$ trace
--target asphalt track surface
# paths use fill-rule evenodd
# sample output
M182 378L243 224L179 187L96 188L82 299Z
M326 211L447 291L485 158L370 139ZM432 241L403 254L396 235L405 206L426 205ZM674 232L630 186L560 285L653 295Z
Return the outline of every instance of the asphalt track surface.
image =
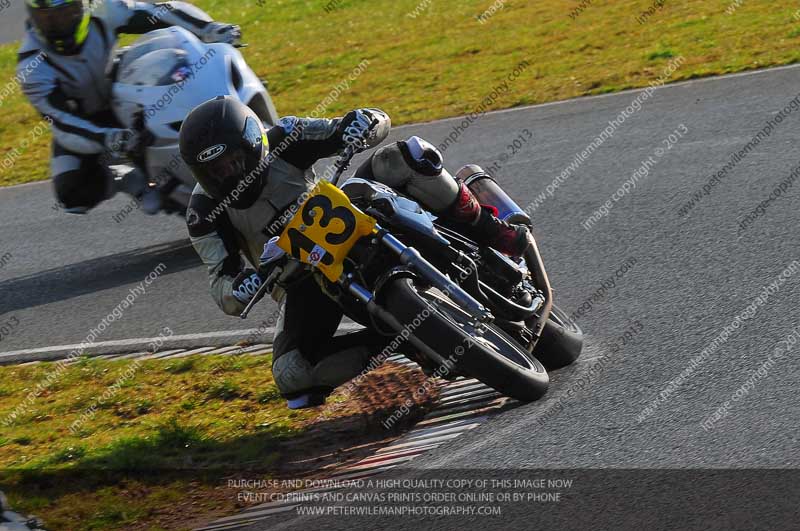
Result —
M24 29L25 9L24 0L0 0L0 44L8 43L21 38L23 34Z
M605 298L579 320L588 337L581 363L553 374L551 389L543 400L509 411L450 443L411 462L413 470L398 471L393 477L430 479L476 477L519 477L520 469L539 470L533 477L573 477L583 486L559 504L515 504L500 517L472 517L281 516L247 529L427 529L431 528L536 529L787 529L796 525L798 474L781 477L760 472L735 478L700 472L693 476L679 473L621 472L625 469L797 468L800 464L797 431L800 402L796 391L800 365L793 353L777 357L760 376L756 372L796 327L800 276L792 275L708 357L641 422L637 417L744 309L800 255L797 225L800 192L795 185L741 234L738 225L798 164L798 115L790 115L683 219L677 210L797 94L800 69L788 68L746 75L705 80L665 87L647 102L535 212L535 227L560 305L574 311L630 256L637 261ZM524 203L529 202L635 97L635 92L505 112L488 116L468 130L460 144L446 153L449 160L475 159L482 163L497 159L505 144L526 127L535 132L536 142L502 168L502 184ZM608 216L587 232L580 224L608 198L680 123L689 130L632 193L614 205ZM438 141L458 121L451 120L414 129ZM638 319L642 329L624 346L616 339ZM783 497L793 503L794 524L779 515ZM700 426L727 401L731 401L726 418ZM620 470L619 474L585 472L600 468ZM759 496L773 505L757 507ZM542 469L570 469L574 472L546 471Z
M796 326L800 275L792 275L702 363L642 422L636 417L749 305L800 255L797 218L800 195L796 183L745 231L740 232L739 220L758 206L798 163L799 112L792 113L683 218L677 211L798 93L800 68L790 67L667 86L659 90L534 211L536 233L560 306L571 312L581 306L628 259L636 262L579 321L588 335L581 363L553 374L551 389L543 400L509 411L443 448L414 461L409 477L423 474L422 470L581 468L798 468L797 431L800 402L796 391L800 364L791 354L779 356L762 377L751 377ZM2 351L80 342L158 263L167 269L99 340L153 337L165 325L180 335L247 328L239 320L221 315L207 294L205 272L186 243L186 232L180 218L134 214L119 224L111 218L128 200L119 196L84 217L72 217L52 209L53 197L47 182L0 190L0 252L14 255L0 271L0 319L17 318L20 324L0 345ZM469 161L489 165L511 152L506 146L530 129L534 138L504 162L497 178L522 205L528 205L638 94L634 91L487 114L467 129L445 155L452 170ZM687 132L604 218L588 231L581 225L678 128ZM417 134L439 145L461 118L398 128L394 138ZM532 505L527 512L518 510L503 525L516 528L530 524L540 509ZM330 528L319 521L283 517L280 528ZM730 414L706 430L700 424L728 400ZM549 510L555 528L572 528L564 514ZM352 518L347 527L374 529L375 519ZM393 528L421 528L419 519L391 520ZM274 311L266 304L255 313L251 326ZM748 392L735 394L749 380ZM622 335L633 329L623 346Z

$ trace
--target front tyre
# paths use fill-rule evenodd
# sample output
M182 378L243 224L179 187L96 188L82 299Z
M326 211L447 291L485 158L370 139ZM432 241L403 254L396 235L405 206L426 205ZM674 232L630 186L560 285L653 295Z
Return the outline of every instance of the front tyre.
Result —
M549 378L543 365L496 325L486 325L482 335L475 335L470 316L438 290L425 286L410 278L400 278L385 287L382 294L385 309L392 314L419 339L445 359L453 360L458 371L471 376L509 397L526 402L536 401L547 391Z

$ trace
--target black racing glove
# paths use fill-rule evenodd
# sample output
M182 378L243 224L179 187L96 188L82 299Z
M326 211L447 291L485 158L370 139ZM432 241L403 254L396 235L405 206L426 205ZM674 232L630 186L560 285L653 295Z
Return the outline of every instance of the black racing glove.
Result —
M237 46L241 41L241 28L237 25L217 22L213 22L206 25L200 32L200 37L203 42L208 43L222 43Z
M339 128L345 147L349 147L357 153L378 145L387 137L391 126L391 120L388 115L379 109L367 108L351 111L342 119Z
M105 147L112 156L116 157L120 157L128 153L134 152L141 146L143 139L142 135L131 129L118 129L114 128L107 131L104 138L104 143Z
M247 305L255 295L262 283L262 279L256 271L252 269L245 269L233 280L232 291L234 297L243 304Z

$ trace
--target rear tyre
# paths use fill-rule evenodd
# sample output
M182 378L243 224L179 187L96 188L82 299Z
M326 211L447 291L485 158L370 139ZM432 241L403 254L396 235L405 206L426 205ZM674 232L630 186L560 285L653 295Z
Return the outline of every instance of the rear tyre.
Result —
M469 315L438 290L424 286L411 278L400 278L385 287L382 293L383 307L392 314L418 338L445 359L452 359L458 371L477 379L508 397L527 402L535 401L545 394L549 384L549 378L543 365L496 325L487 325L482 336L473 336L474 329L469 323Z
M542 334L533 351L533 355L541 362L548 371L559 369L568 366L577 360L580 355L583 344L583 333L579 326L561 309L554 305L543 330Z

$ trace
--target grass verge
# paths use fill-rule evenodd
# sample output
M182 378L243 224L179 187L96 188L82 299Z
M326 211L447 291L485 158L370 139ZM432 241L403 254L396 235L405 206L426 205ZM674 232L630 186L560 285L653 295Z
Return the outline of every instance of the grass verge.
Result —
M412 394L425 378L420 372L389 365L367 376L350 397L335 395L323 409L287 411L270 374L271 356L200 356L168 360L108 360L84 359L68 366L49 388L36 397L32 404L8 424L9 415L54 368L54 363L0 367L0 486L16 510L40 516L49 528L71 530L120 529L189 529L216 516L230 514L245 505L238 500L237 492L226 487L228 479L297 478L313 476L330 467L357 460L393 438L409 423L416 421L436 394L421 397ZM408 397L417 405L398 430L388 432L380 424Z
M596 0L588 2L490 0L277 0L273 2L202 0L194 2L218 19L240 23L250 44L243 52L258 75L269 80L271 91L281 114L307 114L329 99L321 114L335 116L357 106L378 106L387 110L398 124L472 113L521 62L529 65L507 90L492 99L485 109L498 109L644 86L658 77L667 60L680 55L687 59L670 81L681 80L796 62L800 59L800 29L795 6L766 0L748 0L737 6L729 0L631 1ZM0 152L6 158L30 136L39 119L16 90L2 100L0 116ZM12 157L10 168L0 166L0 186L45 179L48 172L49 140L46 134ZM0 46L0 87L12 77L16 54L15 45ZM368 66L352 80L347 79L365 59ZM328 98L342 81L350 85L337 96Z

